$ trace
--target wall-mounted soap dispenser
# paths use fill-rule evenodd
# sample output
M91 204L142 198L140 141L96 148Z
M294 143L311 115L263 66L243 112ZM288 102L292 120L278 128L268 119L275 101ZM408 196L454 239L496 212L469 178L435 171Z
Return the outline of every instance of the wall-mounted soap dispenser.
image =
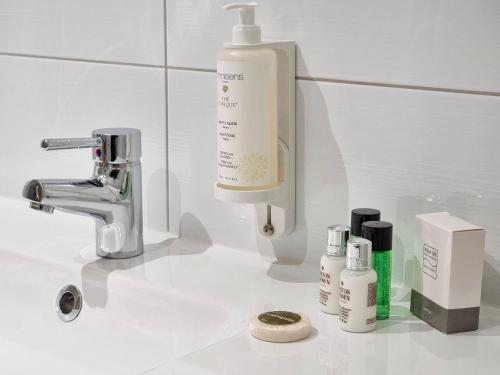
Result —
M295 224L295 43L291 41L278 41L274 42L262 41L260 27L255 24L255 8L258 3L238 3L224 6L225 10L239 9L239 23L233 27L232 42L226 43L218 57L217 68L218 162L218 178L215 188L215 194L218 199L229 202L255 204L257 225L260 233L268 238L275 239L293 231Z

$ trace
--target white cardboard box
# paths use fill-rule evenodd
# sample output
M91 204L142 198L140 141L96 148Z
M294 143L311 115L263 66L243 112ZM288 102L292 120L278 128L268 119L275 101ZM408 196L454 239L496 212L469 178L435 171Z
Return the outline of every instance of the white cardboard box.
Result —
M452 216L446 212L417 215L416 239L415 248L416 263L415 276L411 296L411 312L437 329L445 333L452 333L473 330L477 329L478 325L481 290L485 233L484 229Z

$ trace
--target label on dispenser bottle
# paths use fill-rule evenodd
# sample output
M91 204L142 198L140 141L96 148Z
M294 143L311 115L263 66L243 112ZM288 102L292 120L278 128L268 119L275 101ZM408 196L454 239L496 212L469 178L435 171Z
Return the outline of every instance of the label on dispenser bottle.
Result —
M276 82L272 71L267 64L257 63L225 61L220 60L217 64L217 87L218 103L217 107L218 127L218 183L241 188L248 187L265 187L277 184L277 146L276 101Z

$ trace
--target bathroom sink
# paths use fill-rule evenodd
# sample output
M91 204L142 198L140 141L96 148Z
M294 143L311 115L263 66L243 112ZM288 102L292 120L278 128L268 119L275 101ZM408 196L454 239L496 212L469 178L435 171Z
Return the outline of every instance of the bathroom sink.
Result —
M138 374L194 349L203 347L203 342L225 327L227 314L223 308L196 300L173 290L159 290L143 282L117 277L111 277L107 270L91 266L79 272L2 250L0 254L0 295L2 299L2 317L0 323L0 359L2 373L17 374L34 373L50 364L56 374L67 369L71 374L105 374L109 373ZM55 308L58 291L67 284L75 285L83 294L83 304L81 312L74 321L67 323L60 320Z
M0 220L3 235L0 239L0 374L139 374L203 347L222 336L231 324L227 309L200 296L177 289L172 284L172 259L181 256L166 234L146 232L145 255L127 259L105 259L95 256L93 222L87 218L63 214L47 215L29 210L24 202L12 201L0 198L3 214ZM56 310L56 298L60 290L67 285L73 285L82 293L83 301L80 314L71 322L61 320ZM157 286L152 280L159 280Z
M157 232L144 232L144 254L130 259L104 259L96 256L94 240L94 223L86 218L57 212L48 215L28 209L26 202L0 198L0 353L0 374L75 375L215 375L285 374L292 375L331 373L387 375L406 373L410 364L415 374L427 374L437 371L449 374L491 374L498 369L498 348L500 344L500 309L482 305L479 331L446 336L410 314L407 302L393 303L390 320L378 322L376 330L368 334L351 334L340 330L337 316L320 313L318 305L318 267L280 263L250 252L213 244L193 217L189 223L199 236L197 240L173 236ZM259 312L284 309L302 313L310 317L313 326L311 337L296 343L276 344L260 341L249 335L248 321ZM83 296L82 311L72 322L62 321L56 310L56 299L61 289L69 284L76 287Z

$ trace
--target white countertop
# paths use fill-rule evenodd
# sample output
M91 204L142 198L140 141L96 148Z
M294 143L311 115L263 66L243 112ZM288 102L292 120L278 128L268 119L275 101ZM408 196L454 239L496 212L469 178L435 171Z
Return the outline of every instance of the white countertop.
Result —
M317 272L315 267L296 265L281 265L262 258L257 254L187 239L179 239L159 233L145 232L145 256L124 260L98 259L93 252L94 233L92 220L58 212L53 215L46 215L29 210L26 202L0 199L2 210L0 248L0 271L11 290L29 284L29 277L12 272L12 254L23 257L25 273L29 271L32 263L40 262L61 271L48 271L40 266L33 268L33 278L42 280L47 286L39 290L38 295L63 283L73 283L82 289L85 303L81 316L71 323L58 322L48 307L45 320L32 322L20 312L16 312L20 324L46 325L46 331L39 330L36 341L31 330L12 332L5 328L0 329L0 361L15 374L16 365L12 358L23 355L33 359L33 367L40 373L89 373L89 368L99 369L99 374L141 373L150 375L169 374L384 374L500 374L500 310L486 306L481 307L480 327L478 331L451 335L442 334L411 315L405 303L393 304L391 319L377 322L377 328L373 333L357 334L340 331L336 317L319 312ZM276 344L259 341L248 334L248 321L253 315L265 311L279 309L301 312L311 317L313 332L308 339L296 343ZM70 354L54 343L46 346L53 352L45 354L40 336L46 335L49 343L52 330L57 337L67 337L77 351L86 351L91 358ZM104 349L94 349L100 344L84 341L95 336L109 351L100 356ZM11 309L25 301L9 295ZM133 298L119 299L123 290L135 293ZM112 361L128 362L125 370ZM52 363L51 368L43 369L43 363ZM33 313L37 313L37 302L33 302ZM3 319L11 319L4 309ZM44 303L39 316L45 316ZM113 317L119 321L114 329ZM131 344L120 346L120 340ZM138 347L127 349L136 342ZM75 371L81 365L81 372Z

